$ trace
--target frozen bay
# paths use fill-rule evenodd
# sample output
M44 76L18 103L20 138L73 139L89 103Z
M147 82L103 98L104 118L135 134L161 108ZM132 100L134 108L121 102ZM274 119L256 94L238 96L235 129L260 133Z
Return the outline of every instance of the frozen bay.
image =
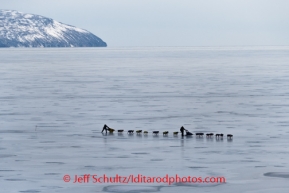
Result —
M0 192L12 193L17 192L72 192L206 192L287 193L289 188L289 147L289 115L289 47L189 48L147 48L31 49L0 49L0 56ZM165 176L166 174L184 176L222 176L226 178L226 184L176 184L170 185L162 183L119 184L65 183L62 177L67 174L71 176L89 174L105 174L109 176L139 174L150 176ZM230 133L234 135L233 140L202 139L172 136L172 131L178 131L182 125L191 132ZM156 131L170 131L168 137L148 135L129 135L125 132L121 135L102 135L100 132L104 123L115 129Z

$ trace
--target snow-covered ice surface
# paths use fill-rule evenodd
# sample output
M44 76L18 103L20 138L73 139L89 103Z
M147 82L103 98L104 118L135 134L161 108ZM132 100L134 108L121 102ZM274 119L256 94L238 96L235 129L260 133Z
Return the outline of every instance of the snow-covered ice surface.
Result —
M174 192L271 193L287 193L289 189L289 89L289 47L244 47L240 48L125 48L69 49L0 49L0 192L11 193L98 192L119 192L123 193L154 192ZM161 176L170 175L206 177L211 176L222 176L226 178L226 184L176 184L170 185L162 183L138 184L105 184L64 182L62 177L67 174L73 179L75 175L95 174L108 176L138 174L149 176ZM230 133L234 135L234 140L198 139L194 136L190 138L173 137L172 132L177 131L182 125L191 132ZM122 134L102 135L100 132L104 123L115 129L133 129L169 131L169 136L135 135Z

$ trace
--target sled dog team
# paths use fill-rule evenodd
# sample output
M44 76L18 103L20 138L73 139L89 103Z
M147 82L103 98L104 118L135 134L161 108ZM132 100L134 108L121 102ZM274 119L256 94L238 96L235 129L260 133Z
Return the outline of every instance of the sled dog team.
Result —
M182 126L180 129L181 135L184 136L190 136L195 135L187 130ZM109 133L113 133L115 130L109 127L105 124L102 131L102 134L104 130L107 134L107 130ZM143 134L147 135L148 133L148 131L136 130L136 134L139 135L143 133ZM224 136L225 135L221 133L219 134L215 134L216 139L217 138L223 138ZM206 136L207 138L211 138L214 137L214 134L212 133L207 133ZM204 133L196 133L194 134L198 137L203 137L204 135ZM230 139L234 138L233 137L233 135L231 134L227 134L227 138ZM152 131L153 135L158 135L159 133L159 131ZM134 130L128 130L127 133L129 134L133 134L134 132ZM169 131L164 131L163 134L165 136L169 134ZM124 130L117 130L118 133L120 133L124 132ZM179 132L175 131L177 132L173 132L173 135L178 135Z

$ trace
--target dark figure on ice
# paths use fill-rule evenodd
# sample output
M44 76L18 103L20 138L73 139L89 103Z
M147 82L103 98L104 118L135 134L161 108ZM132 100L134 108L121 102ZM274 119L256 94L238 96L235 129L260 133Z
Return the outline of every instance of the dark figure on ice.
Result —
M184 129L183 125L180 129L181 135L184 136L185 127Z
M105 129L106 133L107 133L107 132L110 128L105 124L103 127L102 134Z

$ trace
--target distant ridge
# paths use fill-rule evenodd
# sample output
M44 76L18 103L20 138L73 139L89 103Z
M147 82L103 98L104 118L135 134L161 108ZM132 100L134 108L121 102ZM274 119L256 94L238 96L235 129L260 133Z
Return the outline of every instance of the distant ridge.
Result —
M69 25L64 24L56 21L52 19L37 15L27 14L12 10L0 10L0 47L105 47L108 45L99 38L93 34L85 30Z

